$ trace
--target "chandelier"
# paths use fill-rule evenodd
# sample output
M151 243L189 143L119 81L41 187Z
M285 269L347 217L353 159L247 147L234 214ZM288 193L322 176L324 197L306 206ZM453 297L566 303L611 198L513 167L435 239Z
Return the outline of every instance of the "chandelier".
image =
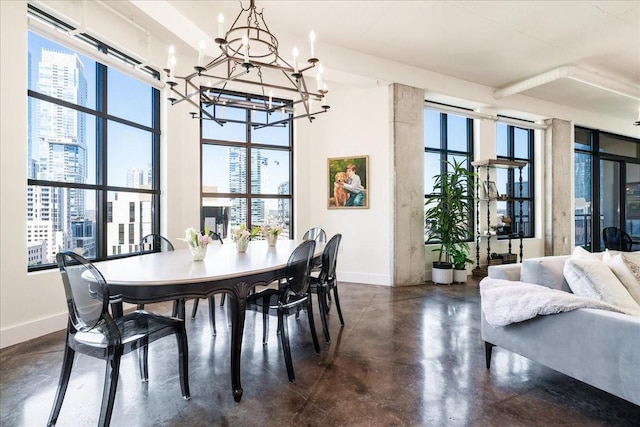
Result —
M311 122L317 114L325 113L330 108L326 103L327 87L322 78L322 66L314 53L315 33L310 32L310 58L299 64L299 51L295 46L291 55L291 64L280 55L278 39L270 31L263 17L263 11L257 11L253 0L247 9L243 8L225 33L223 14L218 15L218 32L215 41L220 50L219 56L205 64L203 52L205 47L202 41L199 47L198 63L193 67L194 71L186 76L177 76L174 72L176 62L173 47L169 48L169 58L166 72L166 83L170 89L169 100L173 106L184 101L192 105L191 117L199 119L213 120L222 125L228 122L240 122L231 118L225 118L225 109L234 107L253 110L250 124L255 128L270 126L283 126L295 119L308 118ZM312 69L316 69L314 89L308 86L304 74ZM249 96L238 96L237 90L253 94ZM274 91L278 94L290 99L274 96Z

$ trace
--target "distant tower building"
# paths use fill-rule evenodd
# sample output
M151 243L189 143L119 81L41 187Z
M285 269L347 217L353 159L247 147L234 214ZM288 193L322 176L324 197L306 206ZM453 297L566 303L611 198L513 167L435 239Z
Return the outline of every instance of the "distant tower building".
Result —
M237 147L229 147L229 184L231 193L243 193L247 192L247 168L246 149ZM261 190L261 177L264 161L260 150L254 150L251 161L251 190L252 194L260 194ZM236 227L241 224L247 224L248 219L246 213L246 209L241 201L237 199L233 202L231 210L232 227ZM251 215L254 221L263 219L265 207L263 199L253 198L251 204Z
M143 179L144 175L143 176L143 171L137 168L128 168L127 173L126 183L127 187L135 188L139 188L144 185Z
M284 225L288 228L290 224L290 199L278 199L278 222ZM278 185L278 194L290 194L290 184L288 180Z
M29 169L30 177L41 179L77 183L85 183L87 179L86 117L83 113L51 103L33 99L30 103L29 125L31 142L30 155L38 157L29 158ZM48 221L50 229L44 234L48 236L47 247L47 262L53 262L56 251L85 246L86 232L78 236L73 236L72 223L85 221L85 190L73 189L65 189L29 188L28 221L39 221L41 226ZM87 83L83 75L84 67L78 55L50 50L43 48L38 68L37 92L78 105L86 105L87 95ZM31 243L39 243L34 240L36 234L31 233L28 239ZM28 227L31 231L37 228Z

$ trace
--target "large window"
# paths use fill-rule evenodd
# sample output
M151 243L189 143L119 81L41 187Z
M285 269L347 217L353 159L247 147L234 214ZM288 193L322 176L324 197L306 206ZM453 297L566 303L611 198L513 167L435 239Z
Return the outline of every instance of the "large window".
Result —
M523 237L534 237L534 174L534 135L532 129L526 129L503 123L497 123L497 155L498 159L523 161L527 163L521 170L517 168L496 168L496 186L499 194L507 194L507 201L497 200L497 212L498 218L505 216L512 219L512 224L518 225L522 222L523 229L516 232L522 232Z
M574 144L575 184L574 192L575 198L575 245L587 248L595 252L604 250L604 243L602 237L602 229L611 226L620 228L627 232L635 242L640 241L640 140L584 128L576 127ZM640 249L640 244L634 244L634 250Z
M76 49L60 44L31 30L28 35L28 120L27 235L30 270L49 268L55 263L55 256L59 251L74 250L91 259L105 259L111 256L136 252L139 237L159 229L159 91L135 77L134 72L157 78L157 73L142 66L127 74L99 62L96 58L111 56L131 66L140 64L131 58L88 36L78 35L72 39L95 51L95 55L85 56ZM29 12L36 20L60 31L73 31L72 27L30 6Z
M453 163L453 161L462 162L470 170L473 157L473 119L440 111L427 107L424 111L424 124L425 128L424 139L425 155L424 162L425 166L424 177L425 199L434 194L433 185L433 177L445 171L447 167L447 162ZM471 212L468 222L469 240L472 240L473 228L473 212ZM469 204L473 206L472 199L473 195L469 194Z
M219 233L225 238L230 236L230 231L242 224L251 227L259 225L278 225L283 227L283 235L289 236L292 225L292 192L292 128L289 121L279 126L258 127L252 124L266 121L260 115L266 114L249 108L221 107L204 106L217 120L201 119L202 164L201 169L202 193L202 224ZM239 98L249 102L262 101L261 97L225 91L212 93L216 96Z

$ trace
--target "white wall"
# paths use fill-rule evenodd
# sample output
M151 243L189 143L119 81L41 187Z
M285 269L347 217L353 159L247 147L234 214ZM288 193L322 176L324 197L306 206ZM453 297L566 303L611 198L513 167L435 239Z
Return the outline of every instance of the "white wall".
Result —
M321 226L330 236L338 232L343 235L338 266L338 273L341 280L347 281L389 285L391 281L391 255L388 244L392 230L390 212L392 166L390 153L389 130L388 87L384 85L370 88L363 88L331 83L329 103L331 107L329 112L318 117L313 124L309 125L308 138L296 139L297 182L296 203L297 209L298 237L310 226ZM369 155L368 187L369 209L327 209L328 183L328 170L327 159L335 157L348 157ZM302 175L309 175L304 179L300 179Z
M326 67L331 111L319 116L312 125L302 121L296 122L295 163L295 190L296 236L311 226L321 226L330 234L343 233L343 247L338 267L341 280L390 285L392 253L385 243L391 240L392 221L390 205L392 199L392 176L388 84L395 82L427 89L427 98L443 95L468 101L476 105L529 113L543 117L556 117L586 126L631 136L638 137L640 130L625 122L519 95L498 101L493 99L493 89L434 73L329 46L319 46L327 64L333 64L333 68ZM0 348L64 328L66 324L66 306L61 281L56 270L27 274L26 226L27 110L27 38L26 1L0 1L0 84L2 88L0 109ZM170 107L163 103L163 136L162 217L162 233L173 238L181 236L185 228L199 223L199 156L198 125L181 106ZM370 180L370 208L354 210L327 210L327 158L369 154ZM144 34L121 17L113 16L97 2L87 2L86 24L88 29L110 43L161 66L166 62L166 43L159 40L167 35L151 34L151 44L147 46ZM82 21L80 12L83 2L59 1L38 3L59 11L77 25ZM536 239L525 244L525 257L543 254L542 244ZM481 152L494 143L488 134L480 133ZM401 173L421 173L421 171L401 171Z

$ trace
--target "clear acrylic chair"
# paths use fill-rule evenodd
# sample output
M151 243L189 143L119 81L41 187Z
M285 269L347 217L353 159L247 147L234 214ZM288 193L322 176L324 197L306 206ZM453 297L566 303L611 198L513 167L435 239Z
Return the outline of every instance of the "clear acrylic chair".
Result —
M278 317L278 331L281 341L289 382L295 382L295 377L289 341L288 316L297 314L299 309L306 308L313 341L316 353L320 354L320 348L315 329L312 306L312 300L310 292L310 275L311 261L316 245L315 240L308 240L301 243L293 252L288 261L286 268L286 277L278 282L278 289L268 288L247 296L247 309L263 313L263 344L267 344L269 314Z
M310 279L310 286L311 292L317 294L320 315L325 341L330 343L330 338L327 315L331 306L331 300L329 296L332 289L336 307L338 313L341 325L344 326L344 321L339 300L337 285L338 284L336 274L337 256L342 236L341 234L335 234L326 245L323 251L321 269L317 276L312 275Z
M174 251L174 246L168 239L158 234L148 234L140 239L139 246L139 253L140 255L149 253L158 252ZM180 317L179 314L184 311L184 300L175 300L173 304L172 316L181 318L184 319L184 314ZM144 310L144 304L137 304L137 310Z
M318 227L313 227L306 231L303 236L302 240L314 240L320 243L326 243L327 239L327 237L326 233L322 228Z
M68 326L62 368L53 407L47 425L55 425L60 412L69 381L76 352L107 361L101 408L98 425L103 426L109 425L113 409L119 374L121 356L137 349L146 349L149 343L171 334L176 337L178 349L178 367L182 396L186 399L190 398L188 375L188 347L184 321L137 310L118 318L113 318L108 310L110 295L106 282L100 272L85 258L72 252L57 253L56 259L63 282L68 307ZM142 350L138 354L141 379L148 382L147 352Z

